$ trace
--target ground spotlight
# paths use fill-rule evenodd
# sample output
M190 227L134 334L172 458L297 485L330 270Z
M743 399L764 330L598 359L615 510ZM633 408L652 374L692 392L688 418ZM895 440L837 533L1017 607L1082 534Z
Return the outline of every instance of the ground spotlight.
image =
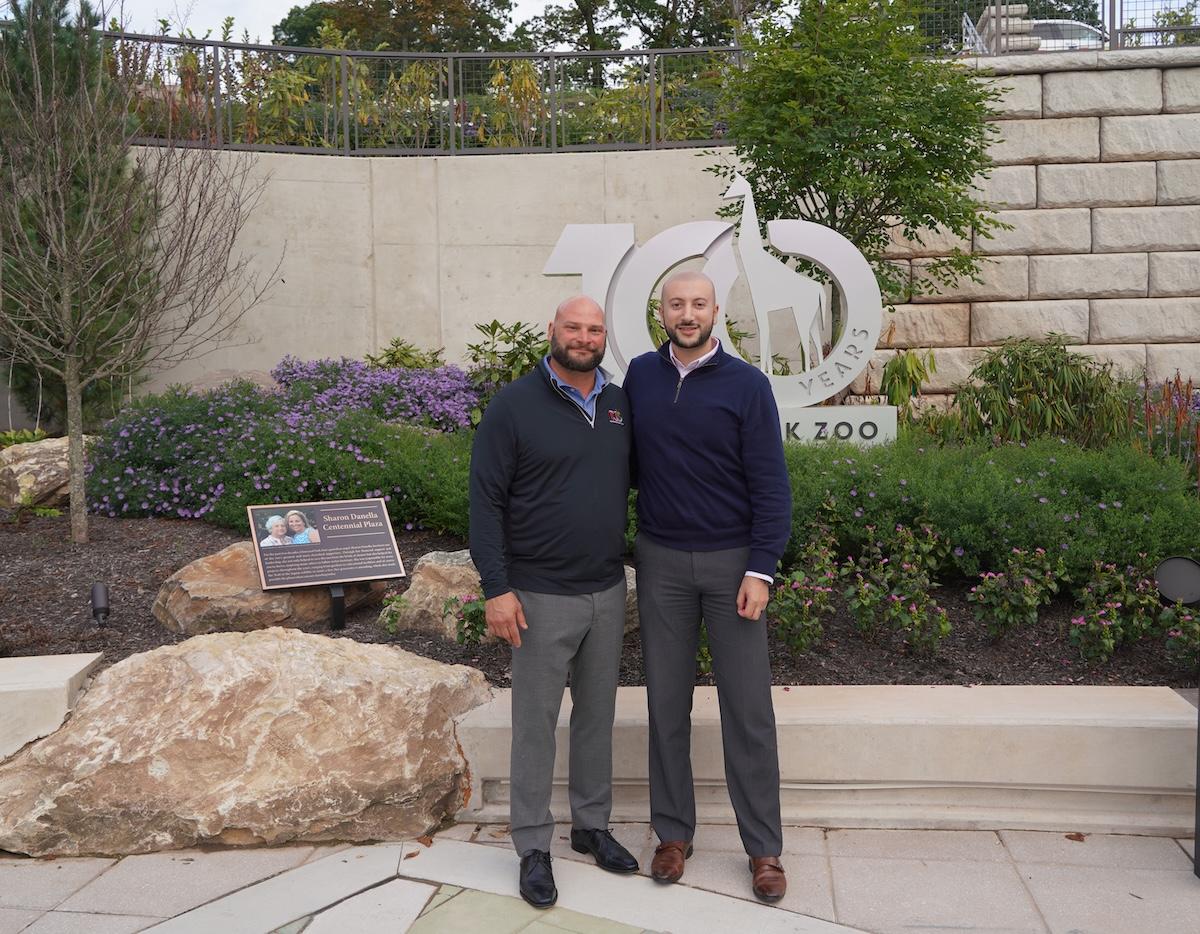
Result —
M98 627L104 626L110 613L108 587L103 583L97 582L92 585L91 594L92 615Z
M1200 602L1200 562L1184 556L1173 556L1165 559L1157 566L1154 576L1156 585L1161 597L1169 603L1182 603L1188 606L1193 606Z

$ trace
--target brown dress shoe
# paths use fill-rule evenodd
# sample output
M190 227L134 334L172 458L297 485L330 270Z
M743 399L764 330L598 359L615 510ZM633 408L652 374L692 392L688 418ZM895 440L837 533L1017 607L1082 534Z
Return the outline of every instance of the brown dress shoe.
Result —
M783 898L786 892L786 880L783 867L777 857L751 857L750 862L750 868L753 874L752 888L755 895L761 900L767 902L776 902Z
M667 883L675 883L682 877L686 859L693 854L693 845L687 841L668 841L662 843L657 847L651 863L651 875L657 881Z

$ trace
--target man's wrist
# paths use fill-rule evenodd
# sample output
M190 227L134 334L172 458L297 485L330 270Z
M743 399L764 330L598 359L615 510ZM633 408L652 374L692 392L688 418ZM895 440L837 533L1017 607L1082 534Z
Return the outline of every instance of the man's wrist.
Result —
M774 577L751 570L747 570L744 576L758 579L770 584L774 584Z

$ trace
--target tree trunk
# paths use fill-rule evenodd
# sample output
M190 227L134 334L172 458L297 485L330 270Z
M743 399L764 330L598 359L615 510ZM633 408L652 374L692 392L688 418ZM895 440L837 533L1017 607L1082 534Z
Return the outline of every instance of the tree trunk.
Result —
M82 409L82 389L78 358L72 355L66 358L64 379L67 408L69 483L69 508L72 543L85 545L88 541L88 520L84 478L85 460Z

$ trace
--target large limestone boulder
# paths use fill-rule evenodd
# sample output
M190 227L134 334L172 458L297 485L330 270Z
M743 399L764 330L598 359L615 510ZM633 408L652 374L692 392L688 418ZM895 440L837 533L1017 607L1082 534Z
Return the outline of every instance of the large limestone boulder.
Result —
M99 675L64 727L0 765L0 849L38 856L121 855L208 844L247 845L392 839L422 834L462 807L469 786L453 720L490 696L481 672L464 666L449 666L389 647L274 628L256 632L211 634L127 658Z
M452 641L456 639L457 632L455 616L442 610L449 599L481 594L481 581L468 549L452 552L430 552L420 558L413 569L409 588L399 602L385 608L380 617L380 623L394 630L415 630L430 633ZM627 588L625 633L639 626L636 590L636 575L633 568L625 566Z
M34 506L57 507L66 505L68 501L69 466L68 461L68 439L64 437L12 445L0 451L0 507L14 508L22 504Z
M228 631L250 631L278 625L306 629L327 626L331 618L332 600L327 586L267 591L262 590L252 543L247 541L230 545L221 551L188 564L165 581L152 607L153 614L167 629L189 635ZM382 581L345 585L346 610L381 601L387 585Z

